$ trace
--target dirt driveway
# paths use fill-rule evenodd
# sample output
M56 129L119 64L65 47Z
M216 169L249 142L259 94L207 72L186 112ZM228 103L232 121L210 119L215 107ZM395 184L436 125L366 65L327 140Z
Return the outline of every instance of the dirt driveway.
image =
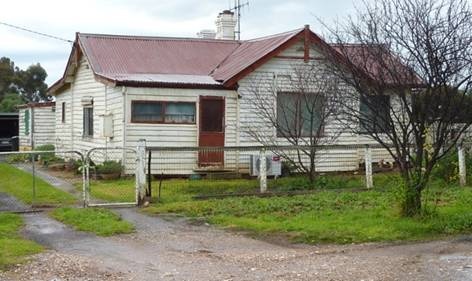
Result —
M133 234L102 238L73 230L49 218L44 214L25 214L26 227L23 234L52 250L34 257L30 263L20 266L0 275L0 280L367 280L472 280L472 237L466 237L454 240L404 245L381 245L377 244L336 246L278 245L219 230L207 225L194 225L182 219L166 220L161 218L145 216L132 209L122 209L117 211L126 219L133 222L137 228L137 232Z

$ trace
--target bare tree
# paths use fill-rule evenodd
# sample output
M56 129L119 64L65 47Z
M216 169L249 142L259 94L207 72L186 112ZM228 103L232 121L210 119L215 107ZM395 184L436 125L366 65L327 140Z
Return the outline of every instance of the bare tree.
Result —
M359 10L356 18L351 18L344 24L335 28L327 26L335 51L327 50L328 57L333 63L329 64L331 72L343 82L356 90L341 99L346 124L361 123L356 129L356 133L364 133L377 141L388 150L397 163L404 182L404 199L402 203L404 215L411 216L419 214L422 208L422 192L427 186L432 170L437 162L456 145L465 131L470 127L472 118L462 118L471 114L472 102L468 94L472 85L472 11L466 0L378 0L373 4L364 3L365 7L363 11Z
M328 76L327 70L313 63L302 63L304 64L293 65L288 73L276 74L268 73L257 75L252 81L248 91L251 98L253 113L259 121L247 127L245 131L255 141L265 146L287 145L298 146L295 151L276 150L272 152L280 156L299 172L305 173L312 183L316 176L316 164L319 159L318 154L320 146L332 143L339 133L328 129L328 122L334 120L336 104L335 100L338 94L338 84L336 79Z

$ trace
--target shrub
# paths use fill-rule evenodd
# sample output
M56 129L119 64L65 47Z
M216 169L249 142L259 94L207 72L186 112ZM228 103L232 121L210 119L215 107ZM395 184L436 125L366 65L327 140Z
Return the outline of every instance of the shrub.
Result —
M449 183L458 181L459 177L459 172L458 155L456 150L452 150L445 156L437 162L435 167L432 172L432 176L436 178L441 179ZM466 171L470 174L472 170L472 157L469 156L470 150L467 154L466 161Z
M96 172L99 174L110 174L121 173L122 169L121 161L114 161L110 160L108 161L104 161L103 163L96 166Z
M8 156L7 161L9 163L22 163L27 162L31 160L31 156L28 154L13 154Z
M54 152L49 152L45 153L42 153L38 154L38 158L46 165L54 160L58 160L57 159L55 156ZM38 146L33 150L36 151L53 151L55 150L55 146L51 144L48 144L44 145Z

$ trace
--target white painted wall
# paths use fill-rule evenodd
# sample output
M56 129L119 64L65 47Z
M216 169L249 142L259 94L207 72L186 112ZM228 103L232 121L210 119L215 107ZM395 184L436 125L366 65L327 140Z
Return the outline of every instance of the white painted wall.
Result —
M236 146L237 138L237 132L236 123L237 114L236 109L237 95L236 91L224 90L188 89L154 88L127 88L126 99L126 146L132 148L136 147L140 139L145 139L147 146L164 147L191 147L198 146L199 110L199 96L217 96L225 98L225 146ZM131 123L131 102L134 100L157 101L169 101L192 102L196 103L196 124L153 124ZM157 157L158 153L154 153L153 162L153 173L164 172L167 174L187 174L192 173L194 169L198 167L198 154L193 152L169 152L161 154ZM134 161L129 153L127 163Z
M49 144L54 144L55 140L55 114L53 106L28 107L19 110L19 139L21 149L31 149L38 146ZM30 112L29 131L28 135L25 134L25 113L27 110Z
M287 140L277 137L275 129L267 121L260 118L257 113L259 109L254 102L255 97L253 88L262 83L266 85L275 85L285 91L290 91L290 85L283 80L284 75L289 75L294 76L294 66L303 64L303 42L301 41L279 54L279 57L275 57L238 82L239 86L238 91L242 98L240 100L240 124L241 128L240 145L245 146L260 145L248 132L252 130L265 134L267 139L273 139L276 144L283 145L288 145ZM364 149L349 149L341 149L322 151L317 161L317 171L343 171L356 170L363 161L364 155ZM369 144L376 144L376 141L366 136L354 134L345 129L345 125L340 122L332 119L325 128L325 133L328 137L325 142L322 139L321 143L325 143L345 145ZM382 159L392 159L385 149L373 149L373 161L377 162ZM323 56L313 45L310 51L310 57L318 58L311 62L322 67L325 62L319 59ZM267 103L276 105L275 96L271 92L261 93L266 96ZM333 142L328 141L329 136L337 136L339 137ZM354 91L348 87L345 87L345 91ZM300 59L293 59L293 57L300 57ZM247 160L241 159L245 164ZM261 87L266 90L266 86Z

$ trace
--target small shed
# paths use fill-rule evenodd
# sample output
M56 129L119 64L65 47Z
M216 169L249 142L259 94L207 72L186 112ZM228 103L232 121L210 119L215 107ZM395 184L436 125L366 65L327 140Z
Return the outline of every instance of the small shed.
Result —
M54 144L55 140L55 102L41 102L39 103L30 103L19 106L19 149L22 150L31 150L38 146L49 144Z
M18 136L19 122L18 118L18 113L0 113L0 151L9 151L16 150L17 146L13 140L14 137Z

